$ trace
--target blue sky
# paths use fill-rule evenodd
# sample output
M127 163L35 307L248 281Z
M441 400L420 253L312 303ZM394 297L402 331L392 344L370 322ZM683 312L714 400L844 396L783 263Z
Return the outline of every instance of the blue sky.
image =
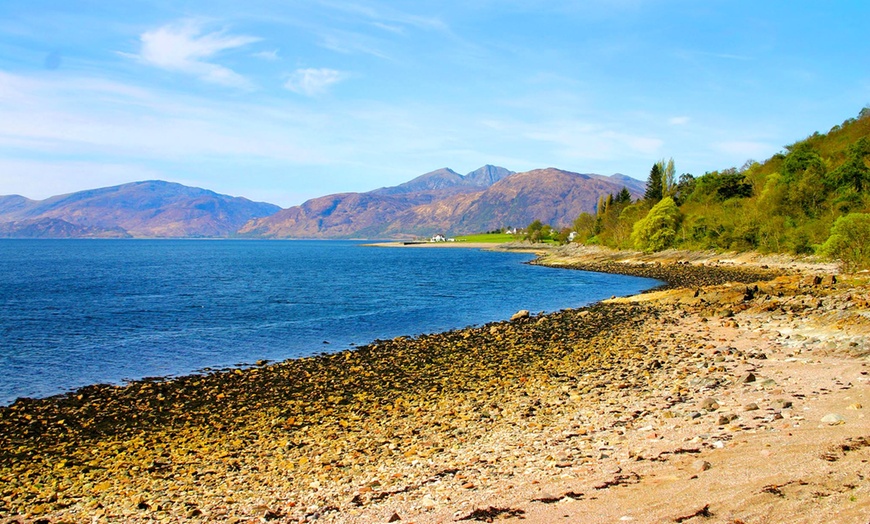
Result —
M576 172L610 174L618 172L644 180L655 161L673 156L679 173L699 174L769 157L789 144L855 116L870 100L870 42L865 29L870 10L868 1L591 0L571 2L527 0L399 1L178 1L32 0L0 3L0 194L20 194L33 198L147 179L163 179L288 206L319 195L394 185L443 166L464 174L488 163L519 171L552 166Z

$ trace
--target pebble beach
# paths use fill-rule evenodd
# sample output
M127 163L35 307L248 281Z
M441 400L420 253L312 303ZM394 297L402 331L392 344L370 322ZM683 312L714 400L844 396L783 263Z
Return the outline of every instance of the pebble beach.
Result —
M549 314L522 313L509 320L443 333L373 342L352 351L167 380L144 380L124 386L92 386L48 399L22 399L0 410L0 522L466 522L866 522L870 513L870 420L863 416L870 401L870 290L867 275L840 275L835 266L788 259L671 252L649 255L582 248L548 250L534 263L659 278L667 285L647 293Z

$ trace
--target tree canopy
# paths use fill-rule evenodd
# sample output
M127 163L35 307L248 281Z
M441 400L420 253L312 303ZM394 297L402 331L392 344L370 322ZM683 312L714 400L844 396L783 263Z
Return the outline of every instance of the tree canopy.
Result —
M652 164L643 200L631 203L630 195L603 195L595 215L584 214L575 221L576 238L581 242L594 243L620 248L636 248L648 251L674 247L690 249L747 250L823 255L841 259L851 268L870 266L870 259L847 249L850 241L870 244L867 219L861 217L870 215L870 111L870 107L861 110L858 116L833 127L828 133L814 133L805 139L784 147L784 151L762 162L749 160L739 168L733 167L696 176L685 172L675 181L674 159Z

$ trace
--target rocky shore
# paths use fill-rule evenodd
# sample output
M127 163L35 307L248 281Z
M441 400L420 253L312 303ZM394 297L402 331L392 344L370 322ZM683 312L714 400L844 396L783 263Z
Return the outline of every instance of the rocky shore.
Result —
M833 267L778 259L743 259L685 253L651 256L572 249L551 251L536 263L656 277L668 283L666 289L586 307L433 335L376 342L353 351L167 381L142 381L122 387L92 386L64 396L18 402L0 409L0 522L433 522L519 520L526 522L866 522L870 506L870 422L863 416L869 393L870 295L866 277L837 275Z

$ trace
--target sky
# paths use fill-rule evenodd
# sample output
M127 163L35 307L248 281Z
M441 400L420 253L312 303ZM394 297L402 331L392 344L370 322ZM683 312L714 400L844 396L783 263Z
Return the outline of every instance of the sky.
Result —
M826 132L870 104L870 40L866 34L870 1L750 0L464 0L460 1L218 0L112 2L105 0L0 1L0 195L17 194L36 199L82 190L152 179L166 180L289 207L321 195L391 186L444 166L465 174L489 163L520 172L549 166L580 173L623 174L645 181L654 162L673 157L679 175L741 166L749 159L763 160L816 131Z

